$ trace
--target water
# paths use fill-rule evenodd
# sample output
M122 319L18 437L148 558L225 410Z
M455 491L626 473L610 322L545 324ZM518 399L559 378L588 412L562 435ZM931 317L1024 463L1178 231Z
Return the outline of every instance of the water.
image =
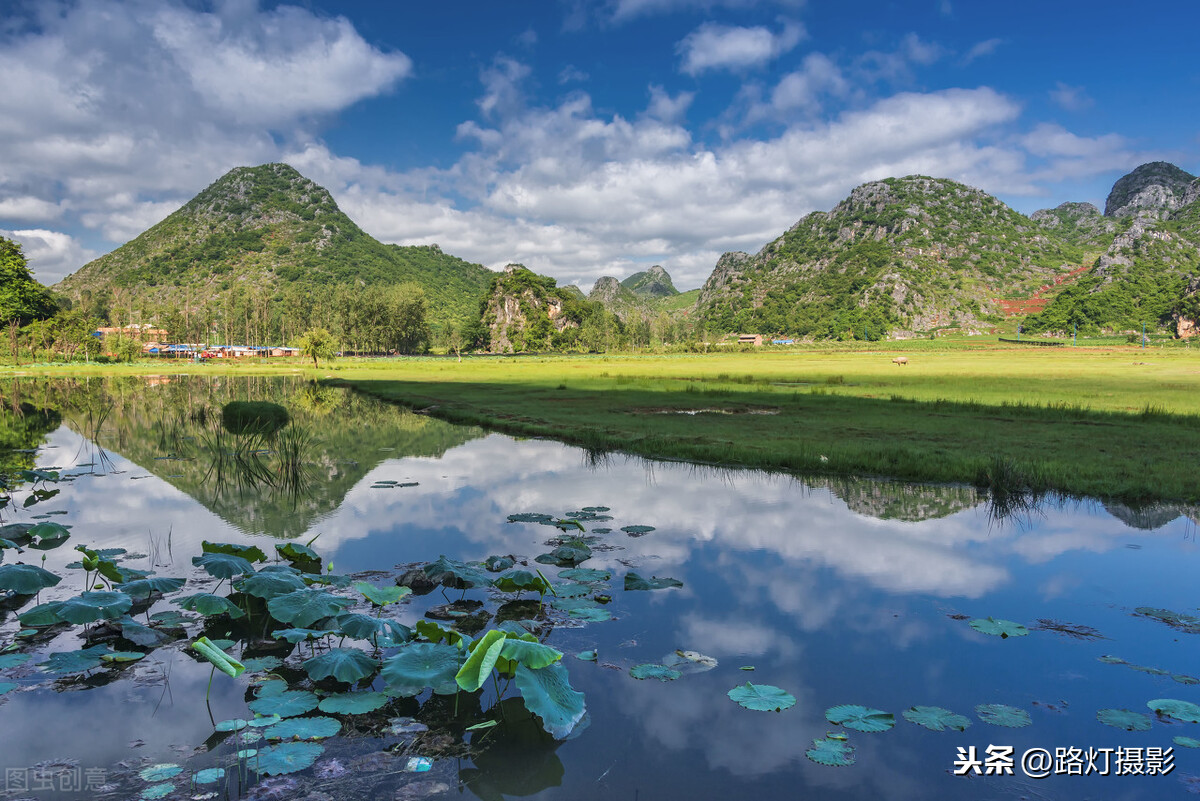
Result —
M509 515L528 512L560 515L589 506L611 507L597 551L583 566L610 570L611 621L584 624L554 612L544 641L563 652L572 685L586 695L590 723L571 740L552 741L510 701L506 723L489 732L464 732L465 726L496 716L471 701L421 695L359 719L348 717L313 769L279 778L234 777L233 741L213 736L213 720L249 717L250 678L215 677L207 706L208 666L169 644L121 671L95 670L86 681L52 683L34 666L48 652L81 648L80 626L24 650L38 656L0 676L21 686L0 698L0 737L9 798L137 798L145 786L136 770L161 761L184 766L171 799L218 791L220 798L416 798L445 796L595 799L712 798L1156 798L1185 796L1200 783L1200 751L1173 745L1174 736L1200 737L1200 725L1155 718L1151 730L1128 732L1100 724L1096 711L1113 707L1152 715L1146 701L1165 698L1198 701L1197 637L1134 611L1142 607L1197 614L1195 510L1167 505L1137 510L1089 502L1049 505L1027 516L995 523L973 488L910 486L862 480L806 485L788 477L592 455L548 441L521 441L408 413L350 393L281 379L153 380L0 383L0 437L27 451L0 456L5 467L61 468L61 493L28 509L4 509L4 523L49 519L73 526L67 546L46 552L46 567L66 578L40 599L69 597L83 588L73 544L135 551L122 565L190 579L182 594L212 590L216 582L190 565L203 540L260 544L310 541L340 574L363 574L381 586L413 563L514 554L552 577L557 570L531 561L559 531L548 525L506 522ZM267 486L250 466L216 468L206 450L217 421L192 414L236 399L279 402L309 435L301 477ZM1172 748L1175 768L1168 776L1026 776L1018 761L1029 748ZM805 757L814 739L842 729L825 720L826 708L857 703L893 713L896 727L883 733L847 732L857 763L835 769ZM658 662L679 648L716 658L718 667L669 682L632 679L629 667ZM989 745L1014 747L1016 775L953 777L958 748L975 747L982 760ZM743 710L726 693L745 681L778 686L797 699L780 713ZM900 716L912 705L943 706L973 721L967 731L928 732ZM1033 725L1011 730L980 722L973 707L990 702L1026 710ZM1001 639L972 631L967 621L992 615L1034 628L1028 636ZM683 589L624 592L621 579L630 571L682 580ZM393 616L411 627L429 607L460 596L436 591L401 605ZM227 782L191 788L184 777L216 765L231 768ZM430 731L391 733L391 720L413 716ZM0 630L0 642L11 643L20 626L10 610ZM414 754L433 758L429 772L405 772ZM656 528L637 538L619 530L631 524ZM4 556L40 565L41 553ZM573 655L595 649L599 662L582 662ZM90 790L62 790L73 776ZM499 598L471 590L494 610ZM48 789L17 792L38 778Z

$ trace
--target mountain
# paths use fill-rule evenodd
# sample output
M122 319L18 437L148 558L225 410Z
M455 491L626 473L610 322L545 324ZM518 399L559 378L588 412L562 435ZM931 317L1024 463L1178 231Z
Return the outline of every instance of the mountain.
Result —
M649 270L636 273L621 281L621 286L628 290L636 296L654 298L667 297L676 295L680 292L675 288L667 271L659 265L653 265Z
M1106 201L1105 217L1124 217L1147 211L1161 217L1196 199L1200 194L1200 186L1196 177L1176 166L1166 162L1153 162L1141 165L1115 183Z
M971 328L997 318L996 298L1026 296L1077 266L1085 251L1050 227L1032 221L985 192L953 181L922 176L907 176L862 184L830 212L812 212L754 255L739 252L723 254L701 291L696 312L715 330L814 337L846 337L876 339L894 333L925 331L954 325Z
M1083 202L1066 202L1053 209L1036 210L1029 218L1051 233L1061 237L1073 245L1090 250L1103 250L1113 242L1118 225L1114 219L1104 217L1094 204Z
M388 287L412 281L424 290L430 323L436 326L472 318L494 275L487 269L443 253L437 245L406 247L383 244L364 232L340 210L328 191L283 163L233 169L159 223L116 250L89 263L57 285L57 289L77 301L113 293L112 303L120 309L178 308L198 317L219 317L229 305L245 297L250 287L278 302L289 292L298 299L289 305L302 312L329 302L334 289L357 293L362 287ZM282 321L277 321L278 336L288 336Z
M619 282L611 276L603 276L597 280L587 298L591 302L599 303L625 323L638 316L648 316L652 311L646 297L640 296L628 288L624 282Z
M604 350L615 323L601 304L583 299L578 287L559 288L553 278L536 274L520 264L509 264L502 273L494 276L490 289L481 305L481 319L477 330L472 333L472 346L498 353L553 349L562 350L580 347ZM597 330L605 335L603 342L593 336Z

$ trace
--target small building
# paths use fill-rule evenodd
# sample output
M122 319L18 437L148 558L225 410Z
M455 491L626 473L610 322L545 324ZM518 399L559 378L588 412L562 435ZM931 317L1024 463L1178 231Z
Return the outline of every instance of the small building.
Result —
M737 337L738 344L747 345L761 346L763 343L762 335L750 334L739 334Z

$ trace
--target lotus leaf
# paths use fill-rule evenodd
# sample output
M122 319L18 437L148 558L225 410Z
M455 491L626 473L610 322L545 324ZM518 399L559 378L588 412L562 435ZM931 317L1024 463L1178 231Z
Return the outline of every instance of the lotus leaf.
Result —
M232 732L239 731L247 727L248 721L241 719L230 719L216 723L215 730L219 732Z
M718 661L714 658L694 651L678 649L662 659L662 664L668 667L676 669L685 674L691 674L705 672L718 667Z
M276 639L283 639L290 643L294 644L311 639L327 636L332 632L324 630L301 628L289 628L273 631L271 636Z
M795 697L779 688L771 685L759 685L748 682L744 685L740 685L727 692L729 698L745 708L758 711L781 711L795 705L796 701Z
M568 610L569 617L590 622L601 622L613 619L612 613L607 610L593 607L579 607Z
M160 763L142 769L139 773L141 779L148 782L161 782L173 778L181 773L183 769L180 765L171 763Z
M562 584L554 585L552 589L554 596L561 598L573 598L584 597L590 595L593 588L585 584L572 582Z
M273 563L264 566L258 569L258 573L274 573L295 576L305 578L301 571L289 564ZM311 578L311 576L307 576L306 578Z
M1200 748L1200 740L1185 736L1177 736L1172 739L1174 743L1183 747L1192 748Z
M202 540L201 547L203 553L223 553L241 557L253 563L266 562L268 558L265 552L257 546L228 543L214 543Z
M164 798L175 790L174 784L168 783L160 783L148 787L143 790L140 798L144 801L153 801Z
M553 524L554 520L553 516L537 513L522 513L518 514L512 514L508 516L508 523L519 522L547 524Z
M301 578L310 586L316 584L338 588L345 588L350 586L354 582L350 576L338 574L301 574Z
M560 545L551 552L534 557L536 562L561 567L573 567L592 557L592 551L587 545L580 543L573 545Z
M145 654L140 652L130 652L119 651L107 653L100 656L103 662L111 664L116 663L125 663L138 661L144 658Z
M621 527L621 530L630 536L635 537L639 537L656 530L653 526L638 525Z
M559 519L554 521L553 525L562 530L565 531L572 529L577 529L580 531L585 531L584 526L576 520L570 519Z
M565 739L583 718L586 711L584 695L571 687L566 669L558 662L536 670L518 664L514 673L514 680L522 695L526 708L541 719L543 728L556 739Z
M559 571L558 577L572 581L590 583L608 581L611 577L611 571L591 568L574 568L570 569Z
M103 619L115 619L124 615L132 606L132 598L124 593L112 591L88 591L62 602L56 612L59 618L70 623L83 624Z
M200 593L175 599L175 603L185 610L194 611L207 617L223 614L227 614L232 618L236 619L244 616L245 612L226 597L207 593Z
M1102 709L1097 712L1097 719L1103 724L1128 731L1146 731L1151 729L1152 725L1151 716L1123 709Z
M298 576L290 572L272 571L265 567L261 571L238 582L234 585L237 590L252 596L268 600L276 597L307 588L305 582Z
M268 600L268 610L273 617L281 622L294 624L298 627L307 627L321 619L337 615L351 603L349 599L336 596L323 590L305 589L274 597Z
M1158 699L1147 702L1147 706L1156 713L1182 722L1200 723L1200 706L1191 702L1172 699Z
M346 636L351 638L372 641L381 636L394 643L404 642L412 638L412 630L396 621L386 618L379 618L358 613L348 613L336 617L337 628Z
M319 680L331 677L341 682L352 683L371 675L378 669L379 665L377 661L361 651L351 648L334 648L327 652L305 661L302 666L311 679Z
M1100 661L1109 664L1128 664L1123 658L1107 655L1103 655L1097 658Z
M146 626L130 617L126 616L119 619L115 622L119 627L123 638L137 645L145 647L156 647L168 641L170 637L161 631Z
M288 690L278 694L258 698L248 704L249 709L257 714L266 716L277 715L281 718L286 718L298 716L315 709L319 702L317 696L310 692L301 690Z
M26 535L30 537L28 547L39 550L49 550L60 546L71 536L68 529L62 525L50 522L42 522L29 529Z
M251 749L244 749L237 751L235 755L238 760L246 760L257 755L257 749L249 748ZM257 735L257 732L251 732Z
M811 748L806 751L807 758L816 763L827 766L838 767L854 765L855 759L855 747L843 739L829 737L821 739L814 739Z
M320 568L321 558L318 554L306 545L299 543L276 544L275 549L284 559L304 572L319 572Z
M1200 684L1200 679L1186 674L1172 674L1171 677L1176 682L1187 685L1191 685Z
M8 565L0 566L0 590L8 590L21 595L34 595L44 588L53 587L61 581L60 577L37 566L19 563Z
M131 581L120 585L118 589L134 598L148 599L155 592L164 594L177 591L186 583L186 579L178 578L149 577Z
M653 590L676 587L683 588L683 583L677 579L666 577L661 578L657 577L652 577L649 579L645 579L635 572L631 571L625 575L624 584L625 591L643 590Z
M604 506L591 506L587 507L583 507L583 511L588 512L601 513L611 511L610 507Z
M1024 710L1001 704L982 704L975 707L975 711L982 721L995 725L1013 728L1019 728L1031 725L1032 721L1028 713Z
M331 714L347 714L351 715L368 713L384 707L390 700L389 696L378 692L362 692L358 693L345 693L334 695L321 699L318 706L320 711Z
M327 738L336 735L341 729L341 722L331 717L316 716L314 717L292 718L284 720L266 729L263 735L268 739L287 740L291 739L306 740L315 740Z
M506 636L503 631L491 630L486 633L474 646L466 660L456 674L455 679L460 688L469 692L475 692L483 686L496 664L506 643Z
M245 667L238 660L226 653L217 644L203 636L198 638L191 644L191 648L201 655L217 669L231 677L235 678L245 671Z
M829 708L825 714L828 721L862 732L879 732L886 731L894 727L895 720L892 714L879 710L856 705L842 705Z
M283 660L276 656L263 656L259 657L243 658L242 661L246 671L251 673L263 671L272 670L279 667L283 664Z
M659 664L646 663L637 665L630 669L630 675L636 679L657 679L661 681L669 681L677 679L681 677L682 673L669 667Z
M1029 629L1018 623L1006 620L989 617L972 620L969 625L981 633L1000 637L1005 639L1011 637L1024 636L1029 634Z
M192 777L193 782L198 785L215 783L225 777L225 770L221 768L208 768L196 772Z
M169 610L161 612L155 613L150 616L150 620L155 624L164 628L173 629L181 628L193 620L190 616L185 615L175 610Z
M258 773L265 775L280 775L293 773L309 768L325 750L319 743L297 742L290 742L260 750L249 766Z
M38 663L46 672L60 674L82 672L93 669L101 664L101 657L110 651L105 645L97 645L80 650L68 652L58 652L50 654L46 662Z
M18 615L19 622L24 626L35 626L40 627L53 625L62 622L57 613L63 602L47 602L35 606Z
M582 661L594 662L598 661L598 654L596 650L585 650L576 654L576 658Z
M0 670L11 668L23 664L31 659L31 655L23 653L12 653L8 654L0 655Z
M532 670L542 669L560 661L563 655L560 651L538 642L530 635L524 635L530 639L510 637L504 641L500 656L509 662L521 664Z
M192 563L201 567L212 576L221 579L232 579L236 576L253 574L255 572L251 563L243 557L232 554L222 553L205 553L200 556L192 558Z
M257 716L252 720L248 721L248 727L256 729L266 728L274 725L283 719L280 715L276 714L261 716ZM258 732L246 732L238 737L244 742L256 742L262 739L262 735Z
M491 555L484 562L485 568L490 572L502 572L511 568L515 565L515 559L511 556L505 556Z
M455 589L466 589L492 586L493 582L486 574L477 567L460 561L450 559L443 555L436 561L426 564L423 569L429 579Z
M20 686L17 683L9 682L0 682L0 695L4 695Z
M404 645L398 653L383 661L381 675L390 688L402 695L415 695L427 687L437 688L448 683L455 683L455 677L464 661L464 656L458 648L447 644L418 642Z
M516 570L496 578L494 583L495 587L504 592L519 592L528 590L543 594L550 591L550 586L541 576L526 570Z
M1177 613L1170 610L1144 607L1135 608L1135 614L1153 618L1159 620L1169 626L1188 633L1200 633L1200 618L1190 615Z
M972 722L964 716L956 714L949 710L934 706L913 706L901 714L910 722L933 731L943 731L950 729L963 732Z
M417 634L424 637L432 643L438 643L444 641L451 645L459 646L464 642L462 634L456 631L444 628L434 622L426 620L418 620L415 625L415 630Z
M411 594L412 590L408 587L394 586L379 588L367 582L357 582L353 585L366 599L376 606L385 606L397 602Z

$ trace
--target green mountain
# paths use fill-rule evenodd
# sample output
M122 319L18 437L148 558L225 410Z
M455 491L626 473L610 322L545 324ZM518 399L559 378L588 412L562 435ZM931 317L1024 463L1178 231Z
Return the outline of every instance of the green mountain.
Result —
M1119 225L1115 220L1102 216L1098 208L1091 203L1081 202L1066 202L1053 209L1036 210L1029 218L1052 234L1061 237L1071 244L1089 250L1101 251L1111 245Z
M578 287L559 288L555 279L537 274L518 264L509 264L502 273L494 276L491 287L480 307L480 322L469 338L471 346L497 353L528 351L584 349L606 349L616 332L616 322L602 305L583 298Z
M95 303L101 297L121 320L153 317L156 310L185 309L186 321L175 321L173 327L188 326L191 341L206 339L204 328L226 317L265 317L258 335L273 340L295 338L297 317L318 317L303 323L332 324L341 311L331 307L338 291L351 306L363 288L390 287L412 281L424 291L429 320L435 327L472 318L492 279L490 270L443 253L437 245L407 247L385 245L364 232L339 209L329 192L284 163L233 169L168 217L118 249L89 263L55 287L76 301ZM239 307L251 293L259 305L246 311Z
M679 291L675 288L667 271L659 265L653 265L649 270L636 273L621 281L621 285L635 295L643 297L657 298L678 295Z
M1166 162L1151 162L1140 166L1118 180L1114 185L1106 201L1105 217L1123 217L1149 211L1160 217L1196 199L1198 186L1196 177L1176 166Z
M640 296L628 288L624 282L619 282L611 276L603 276L597 280L587 298L588 300L602 305L625 323L638 316L648 316L651 312L651 305L648 301L655 296Z
M813 212L754 255L733 252L723 255L702 289L696 311L709 327L717 330L808 337L877 338L893 333L924 331L951 326L970 328L998 319L996 298L1026 296L1079 264L1086 251L1052 229L1036 223L986 193L954 181L923 176L908 176L863 184L830 212Z

